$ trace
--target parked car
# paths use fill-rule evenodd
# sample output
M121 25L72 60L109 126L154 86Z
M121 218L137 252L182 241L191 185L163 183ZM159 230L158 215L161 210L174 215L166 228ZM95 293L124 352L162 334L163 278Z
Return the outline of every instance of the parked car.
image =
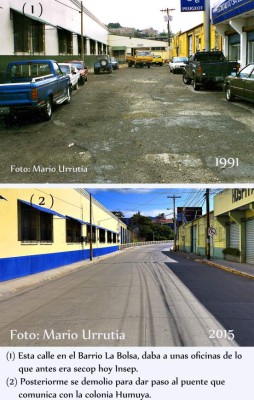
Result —
M69 103L71 99L71 93L70 80L69 76L63 74L57 62L53 60L19 60L10 62L5 73L4 83L0 85L0 116L14 117L19 113L23 113L40 112L44 120L50 120L52 116L53 105L58 104Z
M254 102L254 63L251 63L242 69L237 73L233 72L231 75L226 77L224 81L224 87L227 101L233 102L237 96L238 97L244 99L248 101Z
M58 64L64 74L69 75L70 79L71 87L73 89L78 89L80 77L80 73L78 69L73 65L69 63L60 63Z
M157 65L162 66L163 64L163 60L161 56L159 55L154 55L153 58L152 65Z
M110 74L112 73L113 68L111 62L111 58L107 55L104 54L97 57L94 63L94 74L98 74L101 72L106 72Z
M199 90L202 86L211 88L221 84L222 85L226 76L230 75L233 71L238 71L239 65L237 61L229 61L225 58L224 54L220 51L204 51L198 52L189 57L189 60L184 69L183 74L183 84L189 84L193 81L193 87L195 91Z
M80 60L70 60L65 62L70 63L76 67L80 73L80 75L79 84L84 85L86 81L87 83L88 77L88 69L84 62Z
M188 62L188 57L173 57L169 62L169 66L170 72L174 73L173 74L177 72L183 72L183 71L185 67Z
M118 61L113 57L112 58L111 56L110 61L112 65L113 70L117 70L119 67Z

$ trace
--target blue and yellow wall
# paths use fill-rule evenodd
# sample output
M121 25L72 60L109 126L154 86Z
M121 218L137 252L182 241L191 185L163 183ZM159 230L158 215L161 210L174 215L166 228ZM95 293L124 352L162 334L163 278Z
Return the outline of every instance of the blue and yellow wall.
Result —
M69 188L65 189L45 188L36 189L30 188L22 189L0 189L0 281L16 278L69 264L90 258L90 249L89 236L91 227L90 218L92 223L94 239L92 245L93 257L95 257L117 251L121 242L126 236L126 225L122 222L101 204L92 198L91 207L89 194L83 190ZM51 231L46 238L40 239L36 232L44 228L28 218L26 222L26 228L32 232L33 238L26 237L22 234L21 219L21 207L26 208L29 215L29 210L40 214L48 216L49 224L44 230ZM70 220L80 228L81 238L72 240L67 239L67 225Z

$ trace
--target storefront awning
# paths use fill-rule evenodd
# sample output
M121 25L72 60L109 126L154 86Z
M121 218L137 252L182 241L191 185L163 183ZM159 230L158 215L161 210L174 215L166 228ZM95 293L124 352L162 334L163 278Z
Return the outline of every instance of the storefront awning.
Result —
M75 221L80 223L80 224L84 225L88 224L88 223L80 219L72 217L68 215L66 215L67 220L68 219L71 219Z
M126 50L127 48L127 46L111 46L111 49L114 50Z
M212 8L212 20L213 24L217 24L224 21L231 19L247 12L252 11L254 10L254 7L253 0L226 0L221 2Z
M32 208L39 210L39 211L58 216L58 217L66 219L66 216L63 215L51 209L34 204L30 202L28 202L23 200L19 199L17 200L24 204L31 207Z
M10 10L20 14L28 18L32 19L41 23L47 25L55 27L57 26L53 24L44 20L39 17L37 17L34 15L29 14L25 13L24 13L20 10L14 9L16 8L11 8Z

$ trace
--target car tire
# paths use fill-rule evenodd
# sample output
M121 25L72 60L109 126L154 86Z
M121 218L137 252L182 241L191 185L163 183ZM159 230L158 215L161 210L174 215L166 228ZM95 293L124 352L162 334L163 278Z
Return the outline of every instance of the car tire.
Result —
M42 115L44 120L47 121L49 121L51 119L53 110L52 100L51 98L47 98L45 105L45 106L42 111Z
M191 83L191 79L185 74L187 73L183 73L183 83L187 85Z
M226 100L229 102L233 102L235 100L235 96L233 95L232 94L230 85L228 84L226 87L225 92L226 96Z
M78 81L77 81L73 88L74 90L78 90L79 85Z
M100 62L101 65L104 69L108 64L108 63L107 59L102 59Z
M79 80L79 84L82 85L86 84L85 83L85 81L84 77L81 77Z

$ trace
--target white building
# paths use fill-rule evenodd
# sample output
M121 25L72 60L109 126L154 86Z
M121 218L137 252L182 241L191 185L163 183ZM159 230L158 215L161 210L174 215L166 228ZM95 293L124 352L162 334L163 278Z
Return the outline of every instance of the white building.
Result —
M99 54L108 52L108 28L83 6L83 25L81 22L81 2L77 0L71 0L63 2L56 0L40 0L40 2L31 0L23 2L19 0L5 0L0 9L1 26L0 27L0 36L6 40L1 40L0 51L0 56L13 55L43 55L47 56L56 55L76 55L81 54L81 32L83 29L84 54L88 55Z
M32 0L5 0L0 7L0 17L1 21L0 30L0 37L5 39L0 41L0 66L7 60L18 56L41 57L61 57L61 59L71 56L80 57L82 46L86 56L110 53L110 47L114 46L129 50L134 47L165 48L165 42L150 41L120 36L109 35L108 28L89 11L84 7L81 15L81 2L78 0L40 0L39 2Z
M254 61L254 0L221 0L216 3L212 9L212 18L217 30L222 36L224 40L224 54L229 57L229 59L235 60L236 59L240 61L241 66L244 66L249 63Z

